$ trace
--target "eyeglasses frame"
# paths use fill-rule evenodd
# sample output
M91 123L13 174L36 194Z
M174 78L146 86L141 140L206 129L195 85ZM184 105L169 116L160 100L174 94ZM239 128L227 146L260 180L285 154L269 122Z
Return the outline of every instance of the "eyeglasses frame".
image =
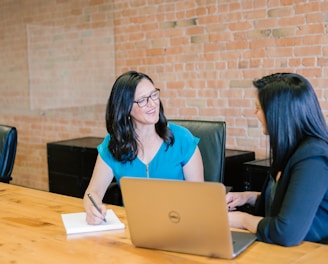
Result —
M160 97L160 90L159 88L155 88L155 90L151 92L149 96L143 97L138 99L138 100L132 102L135 103L141 108L142 108L148 105L149 99L152 99L152 101L158 100ZM139 105L139 101L141 100L146 100L146 104L141 106ZM154 93L158 93L158 98L154 99L152 97Z

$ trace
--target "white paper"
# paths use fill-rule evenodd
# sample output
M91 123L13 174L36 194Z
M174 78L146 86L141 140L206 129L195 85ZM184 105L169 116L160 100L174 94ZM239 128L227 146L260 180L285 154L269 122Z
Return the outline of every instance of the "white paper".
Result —
M102 224L96 225L91 225L87 224L86 219L86 213L84 212L64 214L60 215L62 216L62 220L67 234L75 234L89 232L93 232L109 230L124 229L125 227L124 223L121 222L112 209L108 209L107 211L106 218L107 223L103 222Z

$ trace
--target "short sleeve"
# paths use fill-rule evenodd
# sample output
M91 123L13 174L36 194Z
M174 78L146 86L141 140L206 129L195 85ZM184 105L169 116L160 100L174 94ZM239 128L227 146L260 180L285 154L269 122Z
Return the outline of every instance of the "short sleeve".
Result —
M106 163L110 166L114 158L110 152L108 148L110 137L110 136L111 135L107 134L101 144L97 146L98 153L105 163Z
M175 138L175 144L174 148L176 149L178 153L176 154L181 155L181 165L183 166L188 163L195 151L200 139L199 138L194 136L188 129L182 126L171 123L170 122L169 126Z

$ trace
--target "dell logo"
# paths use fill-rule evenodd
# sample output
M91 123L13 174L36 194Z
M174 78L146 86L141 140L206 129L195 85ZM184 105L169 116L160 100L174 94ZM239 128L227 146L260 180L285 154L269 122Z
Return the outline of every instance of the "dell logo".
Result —
M168 215L170 222L175 223L179 223L180 221L180 216L178 212L174 211L170 211L168 214Z

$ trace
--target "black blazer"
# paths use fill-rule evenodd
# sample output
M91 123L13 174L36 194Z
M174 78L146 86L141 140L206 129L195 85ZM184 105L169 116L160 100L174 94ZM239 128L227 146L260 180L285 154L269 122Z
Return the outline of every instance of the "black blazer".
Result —
M271 206L271 212L260 221L257 230L257 236L260 241L288 246L296 245L300 243L304 240L324 243L328 243L328 144L316 138L309 137L302 143L291 157L286 166L277 184L274 199ZM257 214L264 216L265 202L266 204L265 190L269 185L267 180L263 191L259 199L256 209Z

